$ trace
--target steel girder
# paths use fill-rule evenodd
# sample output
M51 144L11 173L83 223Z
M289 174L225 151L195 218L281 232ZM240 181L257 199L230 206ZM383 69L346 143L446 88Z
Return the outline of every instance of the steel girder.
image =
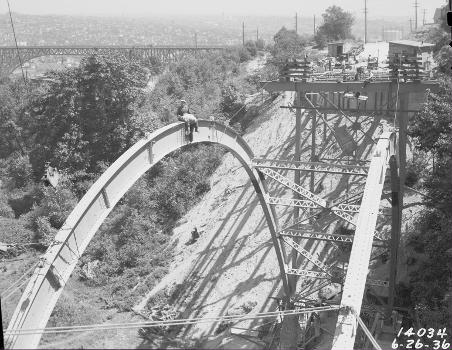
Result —
M39 329L44 328L63 289L78 261L101 224L129 188L148 170L168 154L189 144L184 132L184 124L180 122L169 125L154 132L131 147L102 174L80 201L68 217L39 263L23 293L9 324L8 330ZM203 120L199 120L199 132L195 136L194 143L217 143L227 148L240 162L250 178L259 200L265 216L275 250L285 293L289 295L285 263L281 254L281 243L276 235L277 223L273 208L267 204L263 194L267 191L263 176L255 169L249 166L253 157L253 153L247 144L234 130L221 124ZM8 334L5 339L7 347L11 349L34 348L38 346L42 333L37 332L33 334Z
M369 168L369 172L364 190L360 211L358 217L355 234L346 275L340 307L332 349L333 350L353 349L356 335L356 315L360 314L362 304L362 300L365 288L375 229L379 208L380 199L383 189L386 170L389 164L389 160L396 155L397 141L395 133L385 133L380 136L373 156Z

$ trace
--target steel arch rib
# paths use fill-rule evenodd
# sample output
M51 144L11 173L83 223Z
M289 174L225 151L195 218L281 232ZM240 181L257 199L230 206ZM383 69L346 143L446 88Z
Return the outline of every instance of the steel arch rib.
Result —
M126 192L143 174L164 157L174 151L187 145L183 123L174 123L156 131L130 148L101 175L72 211L55 237L53 244L49 247L32 276L16 308L7 330L34 329L41 329L45 327L55 305L79 258L104 220ZM263 175L250 166L254 155L246 142L230 128L214 122L199 120L199 133L195 135L194 143L215 143L226 147L240 162L249 176L260 201L271 235L277 256L284 289L288 296L288 288L280 244L276 236L277 223L274 210L265 200L266 187ZM38 347L42 333L22 335L13 334L6 336L6 347L14 349Z
M391 159L396 156L397 143L396 134L387 132L381 135L378 142L370 164L367 180L365 186L360 210L358 216L352 248L350 255L349 264L344 284L338 318L337 320L332 350L336 350L353 349L357 330L357 321L356 317L360 315L362 300L365 288L372 246L381 197L387 168Z

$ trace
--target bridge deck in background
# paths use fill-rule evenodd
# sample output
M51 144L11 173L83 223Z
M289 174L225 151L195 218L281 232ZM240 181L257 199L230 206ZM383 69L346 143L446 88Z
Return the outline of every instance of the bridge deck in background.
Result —
M74 45L68 46L47 45L43 46L20 46L17 48L14 46L0 46L0 77L7 76L22 64L34 58L45 56L86 56L96 54L112 55L113 54L121 54L136 58L145 61L152 57L156 58L165 63L173 62L189 54L193 54L205 52L212 52L221 51L227 48L226 46L204 45L191 46L185 45L180 46L164 45L159 46L145 45L136 46L134 45L123 45L119 46L107 45Z

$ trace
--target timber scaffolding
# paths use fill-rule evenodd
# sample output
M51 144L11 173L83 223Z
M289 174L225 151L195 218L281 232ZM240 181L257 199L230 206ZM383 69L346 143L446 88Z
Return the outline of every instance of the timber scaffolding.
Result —
M369 79L373 81L396 81L401 78L404 82L413 81L429 80L429 72L423 68L421 55L409 55L396 53L388 56L388 65L387 69L380 71L368 72L361 74L354 70L343 70L342 72L332 71L328 71L320 72L317 66L306 57L302 59L288 59L284 65L280 72L280 81L333 81L337 82L354 81L365 81Z
M272 207L279 206L293 207L293 223L278 229L277 237L280 242L276 251L283 263L286 308L303 309L314 306L337 305L340 311L325 310L329 316L316 312L297 317L291 316L282 322L278 338L281 349L312 349L321 344L323 349L340 350L358 348L390 349L401 323L401 316L395 303L398 255L401 231L406 162L407 124L411 116L420 109L427 89L435 90L438 83L429 80L420 67L419 57L389 56L389 71L384 77L357 79L340 74L329 79L321 79L307 58L289 60L280 72L279 81L261 81L261 87L270 93L294 92L294 102L279 107L288 109L295 114L295 150L293 159L254 159L253 164L269 181L274 181L292 191L292 198L266 194L266 200ZM308 250L315 242L321 242L337 251L352 244L349 261L338 266L337 262L327 263ZM384 254L389 254L389 279L375 280L368 276L369 262ZM326 177L345 177L346 190L326 199L321 195ZM323 300L312 298L315 293L330 285L337 286L337 292L329 297L340 296L340 301ZM310 121L310 160L302 161L302 148L309 143L301 138L302 130ZM390 215L391 232L389 236L379 232L377 221L387 220L388 211ZM379 137L373 137L382 117L387 117L387 124L393 124ZM335 329L328 332L323 323L330 317L337 319ZM337 150L336 155L326 143L333 139ZM308 179L309 188L303 187L304 179ZM380 202L389 204L390 208L382 208ZM343 232L337 229L341 225L346 228ZM288 175L289 171L293 173L293 180ZM309 285L301 289L303 283ZM332 229L333 221L337 225Z

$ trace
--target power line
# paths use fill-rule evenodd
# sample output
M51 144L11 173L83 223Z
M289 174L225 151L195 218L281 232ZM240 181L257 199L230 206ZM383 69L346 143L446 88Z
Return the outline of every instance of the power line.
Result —
M298 14L299 13L295 12L295 31L298 35Z
M316 17L314 13L313 29L315 31L313 33L315 37L316 34Z
M6 335L13 335L48 334L93 331L103 330L126 329L140 328L145 327L149 328L154 327L186 325L200 323L211 323L223 321L238 322L243 320L269 318L280 316L300 315L301 314L316 312L323 312L336 310L340 307L337 305L331 305L327 306L315 307L296 310L291 310L264 312L260 313L241 315L230 315L206 318L197 318L155 321L149 321L129 323L107 324L97 324L78 326L63 326L43 328L17 329L12 329L2 332Z
M20 66L21 68L22 76L25 84L26 84L26 80L23 68L22 62L18 45L16 37L16 35L13 20L9 2L9 0L6 0L8 8L12 30L16 48Z
M21 277L8 287L0 296L3 300L5 300L12 296L15 293L26 283L27 283L27 279L23 279L27 277L29 273L35 269L38 264L39 263L35 263L27 270L23 273Z

